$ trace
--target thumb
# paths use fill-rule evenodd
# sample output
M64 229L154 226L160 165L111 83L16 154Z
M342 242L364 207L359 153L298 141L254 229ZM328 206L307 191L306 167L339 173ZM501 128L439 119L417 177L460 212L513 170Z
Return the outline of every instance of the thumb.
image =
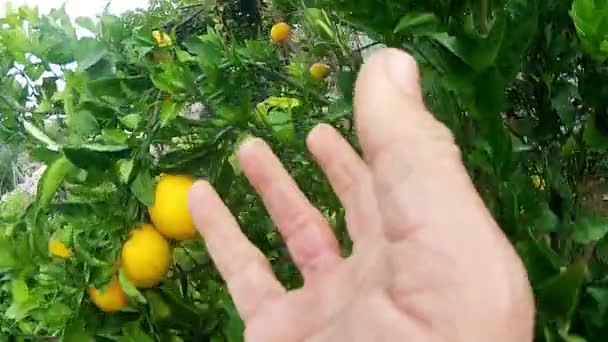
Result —
M419 71L413 58L404 52L394 49L384 49L372 56L359 73L355 91L355 118L358 135L365 159L373 174L374 186L388 237L395 240L403 238L413 229L422 226L446 227L454 223L455 218L460 218L464 226L480 219L487 222L484 207L462 163L460 151L453 138L451 131L428 112L424 105L419 80Z
M355 92L355 119L359 137L366 159L371 162L389 146L400 142L409 144L423 142L428 143L430 139L439 138L443 141L449 142L453 141L451 132L439 122L427 111L423 102L422 90L419 84L419 71L414 58L401 50L393 49L383 49L373 55L362 68L358 77Z

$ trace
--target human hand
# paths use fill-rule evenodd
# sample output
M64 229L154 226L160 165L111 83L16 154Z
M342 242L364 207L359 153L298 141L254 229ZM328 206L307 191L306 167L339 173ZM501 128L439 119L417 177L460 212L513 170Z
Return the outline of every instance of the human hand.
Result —
M519 258L478 195L461 161L460 152L450 131L425 110L418 81L418 70L413 59L401 51L386 49L375 54L360 72L356 86L355 121L364 156L363 161L334 128L321 124L310 133L307 143L311 153L323 169L346 211L346 221L354 246L352 256L345 258L340 257L338 243L324 217L310 204L267 145L257 138L242 145L238 154L241 167L267 207L305 281L303 288L287 292L275 277L266 258L243 235L234 218L210 185L200 181L191 189L189 201L192 215L246 325L246 341L495 341L532 341L534 310L532 295L525 271Z

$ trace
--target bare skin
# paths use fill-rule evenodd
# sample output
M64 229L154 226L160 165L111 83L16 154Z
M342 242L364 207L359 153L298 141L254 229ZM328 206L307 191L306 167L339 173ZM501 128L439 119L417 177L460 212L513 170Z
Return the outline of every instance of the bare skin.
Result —
M287 292L274 276L266 258L242 233L231 213L208 183L199 182L191 189L189 201L192 214L213 259L225 280L246 327L246 340L255 342L316 341L494 341L532 341L534 308L530 285L520 259L482 202L462 164L459 150L450 131L427 111L422 100L417 66L410 56L398 50L386 49L378 52L366 63L359 75L356 88L355 121L363 152L362 159L331 126L320 125L311 132L307 141L309 150L324 171L346 210L348 231L354 242L354 253L346 259L339 255L338 243L328 223L306 198L266 144L260 138L249 141L240 148L238 155L242 169L265 203L306 282L301 289Z

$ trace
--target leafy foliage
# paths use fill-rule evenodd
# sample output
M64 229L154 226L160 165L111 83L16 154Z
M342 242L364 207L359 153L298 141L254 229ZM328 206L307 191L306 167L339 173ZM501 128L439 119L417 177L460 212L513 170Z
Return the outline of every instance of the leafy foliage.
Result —
M352 132L352 96L355 76L370 46L380 44L409 50L421 64L427 106L454 132L465 163L482 196L524 260L538 300L537 341L597 341L608 332L607 300L608 245L605 198L608 143L606 45L608 3L590 0L379 1L375 0L244 1L207 2L158 0L147 9L118 17L105 12L97 19L68 17L61 7L42 17L34 8L9 9L0 23L0 144L21 147L47 166L32 205L15 205L15 198L0 205L0 335L61 336L64 340L169 341L192 340L241 341L243 327L201 240L173 244L174 262L167 278L157 289L141 292L122 280L130 301L129 308L115 315L102 315L86 297L87 286L102 287L109 282L120 248L131 228L147 220L145 207L151 204L156 177L161 173L186 173L209 179L233 211L250 239L268 255L279 278L290 288L299 286L302 282L261 203L240 172L233 153L240 142L251 134L268 140L302 188L333 224L346 252L351 248L344 232L344 212L324 178L305 151L305 135L317 122L330 122L356 144ZM288 45L273 45L267 36L273 22L286 19L295 31ZM65 260L49 256L47 242L52 235L73 249L75 257ZM332 75L326 82L313 79L307 69L318 60L331 65ZM158 44L152 32L167 33L171 44Z

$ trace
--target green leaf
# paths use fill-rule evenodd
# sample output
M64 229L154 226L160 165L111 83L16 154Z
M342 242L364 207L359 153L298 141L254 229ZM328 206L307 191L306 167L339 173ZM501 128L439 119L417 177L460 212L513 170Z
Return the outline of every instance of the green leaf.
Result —
M156 322L168 319L171 317L171 308L165 301L162 295L153 290L149 290L145 292L145 296L150 305L151 314Z
M59 151L60 148L58 144L55 142L42 131L34 125L28 121L23 120L23 125L27 133L41 142L46 145L47 149L54 151Z
M608 34L608 7L603 1L587 0L576 0L572 2L572 6L570 14L573 20L583 50L599 63L603 63L608 57L608 52L603 48L605 38Z
M122 145L127 143L129 137L123 130L119 129L103 129L101 134L98 138L99 141L105 144L114 145Z
M190 54L186 51L182 50L177 50L176 54L177 56L178 61L181 63L185 63L195 61L197 60Z
M150 174L149 170L145 169L140 171L136 177L131 185L131 189L133 193L139 201L148 207L152 206L154 203L154 198L155 184L154 180Z
M81 149L90 151L95 152L108 153L121 152L129 149L129 147L130 146L121 144L115 145L90 144L82 144L78 147Z
M92 95L99 97L106 96L116 98L123 99L125 95L122 86L122 79L117 77L111 76L107 77L101 77L94 80L89 81L86 85Z
M133 113L120 118L120 122L127 128L134 130L138 128L141 121L141 117L139 114Z
M598 304L600 314L603 318L608 311L608 289L606 288L594 287L588 287L587 292Z
M24 20L26 20L32 23L36 22L38 18L39 14L38 12L38 8L36 7L21 6L18 11L19 17Z
M76 61L78 65L77 71L82 71L86 70L96 64L105 57L108 53L108 51L105 44L95 39L89 38L83 38L78 41L77 48L75 52Z
M123 336L118 338L117 342L154 342L154 339L144 332L137 322L126 325L122 328Z
M129 182L134 163L133 159L120 159L122 160L118 160L116 164L117 168L118 177L121 182L125 184Z
M114 161L119 159L128 155L129 149L129 145L113 145L91 144L80 144L82 145L68 146L64 146L63 151L66 157L75 165L83 169L105 170L113 165Z
M548 203L542 202L540 212L536 218L533 224L537 231L546 233L549 232L554 232L557 230L559 223L559 219L555 213L551 209Z
M85 323L83 317L77 317L77 318L68 323L63 331L62 330L61 342L93 342L96 340L90 334L85 327Z
M549 279L542 283L537 289L537 298L539 305L539 310L550 313L561 318L565 321L569 321L576 307L580 289L584 282L587 269L585 264L577 263L570 266L560 274Z
M161 127L164 127L177 117L177 116L182 109L185 103L178 103L168 99L162 102L160 110Z
M98 31L97 25L95 23L91 18L87 17L77 17L75 20L76 24L83 28L87 29L88 30L93 33L97 33Z
M200 37L193 36L183 42L183 43L189 51L191 53L198 56L198 59L200 63L208 67L217 67L222 57L222 52L219 39L212 34L208 34Z
M575 229L573 233L572 237L574 241L582 244L586 244L592 242L598 241L608 234L608 217L586 217L576 222Z
M573 335L568 333L564 333L560 332L560 336L563 341L564 342L587 342L587 339L577 335Z
M243 341L244 331L245 328L244 323L238 314L237 310L232 301L230 299L223 301L223 308L227 315L227 322L223 326L223 331L226 337L228 342L236 342Z
M405 15L401 18L399 22L396 26L393 32L395 33L416 34L432 32L436 30L436 27L439 23L439 19L434 13L422 12L413 12Z
M167 75L163 74L154 74L150 76L150 78L155 87L162 91L168 92L169 93L173 93L174 89L172 85L171 80Z
M526 267L529 278L534 288L543 281L556 274L560 269L560 263L559 256L546 244L539 240L537 240L529 233L529 240L519 241L516 245L516 250L521 257Z
M273 132L274 137L280 142L284 144L290 144L293 140L295 136L295 127L292 120L291 116L287 113L280 111L270 111L268 118L268 123L271 128Z
M294 108L296 108L302 105L302 103L299 99L295 98L283 97L278 97L272 96L267 99L263 102L271 108L279 109L283 109L289 111Z
M189 90L188 81L189 77L191 76L188 69L183 68L178 65L174 64L167 64L162 70L162 72L150 75L150 78L154 85L160 90L170 93L177 93Z
M442 33L432 34L433 39L445 47L473 69L478 72L483 71L494 65L501 47L506 29L506 22L504 16L499 16L492 29L486 37L476 37L475 39L463 36L451 36L446 33Z
M30 312L35 309L39 307L39 303L37 302L35 298L31 297L24 302L13 302L11 306L5 311L4 317L12 320L19 321L27 317Z
M37 198L39 209L44 210L49 206L55 194L68 174L76 170L76 168L67 157L63 156L56 160L50 165L47 168L44 172L38 184L37 194Z
M0 270L14 268L17 263L16 259L13 252L12 242L8 239L0 235Z
M99 128L99 125L96 118L90 111L85 110L81 110L74 113L70 122L70 128L72 132L77 136L84 137L90 134L97 132Z
M52 325L59 325L63 326L66 320L71 316L73 312L70 307L63 303L59 302L55 302L48 307L43 310L35 312L31 315L35 318L34 319L43 321L47 324Z
M105 14L101 18L101 24L102 38L107 41L122 41L124 38L133 33L125 31L123 25L121 18L113 15Z
M604 152L608 151L608 136L600 132L596 126L595 114L593 115L588 115L583 134L583 141L587 144L591 151L598 152Z
M356 74L352 71L346 71L342 70L338 72L338 85L341 93L343 97L348 103L352 105L352 103L354 96L354 89L356 78Z
M568 131L572 130L575 124L576 114L575 108L571 101L577 93L577 88L573 85L569 84L566 86L560 87L553 93L551 101L553 106L558 113L562 122Z
M11 285L11 290L12 300L17 303L22 303L26 302L29 298L29 290L27 284L23 278L17 278L12 280Z
M146 299L138 290L128 279L125 273L124 268L121 267L119 273L119 281L121 286L128 298L142 304L146 304L147 303Z

